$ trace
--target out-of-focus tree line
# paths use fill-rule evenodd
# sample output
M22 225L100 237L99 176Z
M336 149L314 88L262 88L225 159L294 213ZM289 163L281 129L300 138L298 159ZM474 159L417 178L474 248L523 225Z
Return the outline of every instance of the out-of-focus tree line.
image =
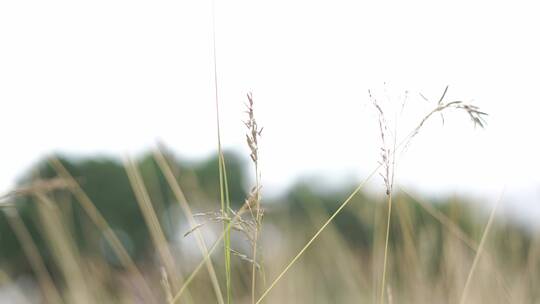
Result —
M74 177L122 241L136 262L150 261L154 249L146 226L121 160L103 157L78 159L60 156L60 161ZM394 198L396 211L392 217L391 246L395 248L406 248L407 234L432 240L429 259L433 265L433 272L436 273L441 257L443 234L448 234L447 228L432 213L442 214L472 240L478 240L487 218L462 199L457 198L439 199L436 203L428 202L433 210L429 212L410 196L400 192ZM308 182L299 181L278 198L269 201L263 198L263 205L266 209L263 227L268 224L280 227L280 222L293 220L294 229L280 234L307 240L350 193L354 188L354 181L337 189L330 190L313 186ZM376 196L359 193L348 206L336 219L333 227L343 238L359 259L367 255L371 255L375 238L374 227L380 227L385 219L385 208L383 194ZM218 157L211 157L203 161L192 162L170 157L169 161L190 204L196 212L219 211ZM170 242L174 243L186 233L185 218L179 210L176 200L152 155L148 154L136 159L156 212ZM120 267L109 247L74 197L66 190L56 190L47 194L59 207L83 257L98 256L107 260L112 267ZM12 274L31 273L31 269L18 241L6 219L6 215L0 211L0 267ZM42 203L30 196L19 196L13 202L28 229L48 267L55 273L55 266L37 213L36 204ZM232 205L236 208L242 205L249 190L249 170L242 159L233 153L226 153L227 180ZM492 233L503 244L514 243L520 245L519 249L501 246L499 254L508 253L518 264L525 260L516 257L515 251L526 253L530 244L530 237L526 231L518 226L506 223L498 223ZM28 184L37 177L46 180L57 176L56 171L44 160L31 169L20 182L21 186ZM423 246L417 242L411 242L411 246ZM182 250L180 243L177 250Z

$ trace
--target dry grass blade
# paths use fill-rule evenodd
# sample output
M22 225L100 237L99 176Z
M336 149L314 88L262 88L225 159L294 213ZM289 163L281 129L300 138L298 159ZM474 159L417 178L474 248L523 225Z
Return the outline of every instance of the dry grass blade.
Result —
M464 304L467 298L468 293L470 284L475 270L482 253L485 243L488 234L492 225L498 207L502 199L504 194L504 190L503 189L491 212L489 218L481 238L479 246L474 258L473 263L470 270L465 284L463 290L460 300L460 304Z
M133 277L137 285L137 288L142 291L146 302L153 303L155 298L148 284L118 237L114 232L103 216L95 206L94 204L75 179L58 159L54 157L50 157L49 162L58 175L69 183L69 187L68 188L77 200L85 212L100 231L109 244L121 263Z
M414 195L407 191L403 187L399 187L402 193L408 196L419 205L430 215L434 218L451 233L473 251L476 253L479 249L478 243L466 234L465 234L461 228L443 213L436 209L428 202L415 195ZM487 252L484 252L485 256L494 269L498 283L503 289L506 299L511 303L508 289L509 284L505 278L495 266L495 258Z
M182 189L178 183L173 171L168 163L164 153L159 148L154 151L154 157L175 197L183 211L187 219L190 226L190 230L185 235L195 232L196 241L203 256L208 255L208 249L202 235L198 229L204 225L204 223L197 223ZM219 304L224 304L224 300L216 273L211 260L207 260L206 265L213 287L217 300Z
M77 249L71 236L64 228L58 208L53 201L44 194L40 192L35 192L34 196L38 201L38 213L42 222L43 231L51 249L56 262L61 271L63 276L66 281L71 303L95 303L95 300L88 288L83 269Z
M173 256L170 251L169 246L151 202L150 197L147 191L139 171L135 163L129 158L129 157L125 157L125 169L134 193L151 236L154 246L156 249L161 262L166 270L170 284L171 284L172 292L176 292L181 284L181 278L176 268Z
M16 208L6 208L4 211L9 224L14 232L22 247L23 251L31 266L37 278L38 283L45 299L49 303L63 303L63 301L58 290L55 285L47 268L31 235L19 214Z
M432 206L427 202L421 199L417 196L412 194L404 189L403 187L399 187L400 191L405 194L411 198L416 202L429 214L433 217L440 223L457 238L462 241L465 245L471 249L476 252L478 249L478 244L461 230L458 225L451 220L444 214Z

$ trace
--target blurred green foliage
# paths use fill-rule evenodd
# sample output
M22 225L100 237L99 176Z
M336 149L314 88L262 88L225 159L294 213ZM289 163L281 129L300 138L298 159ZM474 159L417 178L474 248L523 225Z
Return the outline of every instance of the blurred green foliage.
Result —
M149 234L121 160L103 157L80 159L59 157L60 161L78 182L100 212L115 231L125 236L126 247L132 249L131 254L137 259L147 259L147 250L151 248ZM189 190L186 194L190 199L204 200L203 204L218 206L219 195L218 162L216 156L200 162L187 162L172 159L172 167L178 171L179 183L186 185ZM99 254L102 249L107 246L74 197L65 190L56 190L49 194L64 213L67 223L71 223L71 231L84 254ZM149 152L140 158L137 162L157 214L162 217L162 222L167 226L163 229L169 233L168 237L174 237L172 233L179 224L184 218L173 218L169 208L175 201L163 175L152 156ZM0 264L27 271L26 263L18 242L10 228L4 214L0 212ZM44 242L35 206L39 202L30 196L21 196L14 201L20 215L45 258L48 262L49 252ZM227 172L229 179L229 188L233 206L239 206L245 197L242 161L233 153L225 153ZM20 180L20 185L28 185L34 176L38 175L43 179L57 177L56 171L45 161L41 161Z
M121 160L103 157L80 159L61 157L61 162L77 180L95 205L119 236L136 261L147 261L153 249L148 232ZM345 185L339 190L330 190L314 186L306 182L298 182L273 202L263 201L263 206L269 206L264 221L277 222L292 218L295 226L308 238L354 189L354 185ZM393 215L391 230L391 247L403 246L408 232L418 236L417 240L412 246L421 247L422 237L434 239L429 258L434 274L443 257L443 244L445 228L413 199L403 194L398 194L394 199L396 211ZM386 210L383 197L375 198L360 192L335 220L334 227L343 238L348 247L358 252L370 253L376 241L375 230L384 221ZM219 211L219 197L218 158L214 156L200 162L190 162L169 156L169 161L190 203L195 209L205 211ZM49 194L62 211L82 254L86 256L113 256L106 259L114 266L119 265L98 231L72 195L65 190L57 190ZM174 197L151 153L139 157L137 162L157 214L169 239L175 238L181 224L185 219L178 211ZM460 198L438 200L433 207L450 218L470 237L477 240L481 233L485 220L472 215L470 204ZM31 272L19 244L7 222L4 214L0 212L0 267L7 269L12 273ZM48 266L54 270L49 250L46 245L35 206L38 202L30 196L16 198L15 204ZM244 201L249 185L244 161L233 153L225 153L231 203L236 210ZM510 238L518 246L527 247L530 242L528 234L520 227L498 225L494 233L505 245ZM27 185L36 174L44 179L58 176L52 167L43 160L29 171L25 178L20 181L20 185ZM501 247L501 254L512 249ZM520 252L527 252L526 248L520 248Z

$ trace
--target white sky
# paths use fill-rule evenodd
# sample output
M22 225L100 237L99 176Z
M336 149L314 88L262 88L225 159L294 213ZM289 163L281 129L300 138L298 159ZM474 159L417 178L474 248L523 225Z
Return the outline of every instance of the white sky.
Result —
M267 193L282 189L298 178L312 174L323 175L330 184L352 177L357 180L374 168L378 159L378 126L366 91L371 87L381 99L386 98L385 87L391 97L409 89L411 112L421 115L428 107L418 98L418 92L437 100L446 85L450 85L448 97L472 101L490 114L487 130L474 130L463 114L447 116L444 128L436 117L417 138L401 160L397 178L400 183L428 193L462 193L488 198L496 197L505 184L513 205L509 208L540 220L539 100L538 85L540 69L537 8L533 2L461 1L444 2L430 1L216 1L216 14L218 70L224 146L246 152L242 119L246 91L253 90L259 122L265 127L261 146L263 179ZM9 189L20 174L45 153L57 151L87 155L101 153L117 155L140 152L161 138L181 155L198 158L209 155L216 147L215 112L213 94L212 22L210 1L4 1L0 2L0 130L1 143L0 192Z

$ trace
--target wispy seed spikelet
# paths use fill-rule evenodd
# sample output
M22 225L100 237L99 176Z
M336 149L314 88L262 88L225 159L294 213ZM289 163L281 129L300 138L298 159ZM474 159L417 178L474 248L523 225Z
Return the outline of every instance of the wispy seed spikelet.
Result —
M395 153L395 139L392 144L388 142L391 135L385 115L383 110L376 98L374 98L370 90L368 90L369 96L377 112L380 132L381 142L380 153L381 151L381 159L379 162L383 169L383 173L379 173L383 180L386 188L386 194L390 195L393 185L394 175L393 168L395 161L394 157ZM403 109L404 103L402 107Z
M244 121L244 123L248 130L246 137L247 143L251 151L250 157L254 163L258 163L258 137L260 137L263 130L263 128L259 129L256 120L254 116L253 99L251 91L247 94L248 102L246 105L247 110L245 111L248 115L248 120Z
M439 99L436 107L423 118L415 129L409 140L417 134L420 130L426 121L434 114L439 113L444 123L444 119L443 112L448 109L456 109L464 111L468 114L473 123L475 127L479 126L483 128L485 127L486 123L484 116L487 116L488 114L484 112L479 110L479 107L462 101L456 101L444 102L444 99L448 90L448 86L446 86L445 90ZM419 95L427 101L429 101L426 97L421 94Z
M263 128L259 129L254 113L254 105L252 93L250 91L247 95L248 102L246 105L248 118L244 123L248 131L246 134L246 141L251 152L250 156L254 165L256 181L255 185L251 190L245 202L252 214L253 219L255 223L252 240L252 297L252 303L255 303L256 287L256 272L259 267L257 261L257 245L260 227L261 227L263 215L263 211L260 205L261 196L260 191L261 187L260 182L260 174L258 164L259 156L258 151L259 153L258 139L261 135ZM255 210L255 214L253 214L253 209Z
M405 150L413 139L420 131L426 122L435 114L439 114L444 125L444 113L451 109L459 110L465 112L469 117L475 126L485 127L486 123L485 118L488 114L482 111L475 105L458 100L450 101L445 101L449 86L446 86L442 94L435 104L435 107L424 116L409 135L401 140L399 145L396 145L397 136L396 131L392 132L390 125L383 107L373 95L371 91L367 91L377 113L380 132L381 144L381 159L379 163L384 171L380 174L383 179L386 189L387 194L392 191L394 177L395 175L394 170L398 146ZM400 113L403 112L407 98L407 92L405 92L405 96L401 105ZM397 117L394 125L392 130L397 130ZM424 95L419 94L424 100L429 101Z

